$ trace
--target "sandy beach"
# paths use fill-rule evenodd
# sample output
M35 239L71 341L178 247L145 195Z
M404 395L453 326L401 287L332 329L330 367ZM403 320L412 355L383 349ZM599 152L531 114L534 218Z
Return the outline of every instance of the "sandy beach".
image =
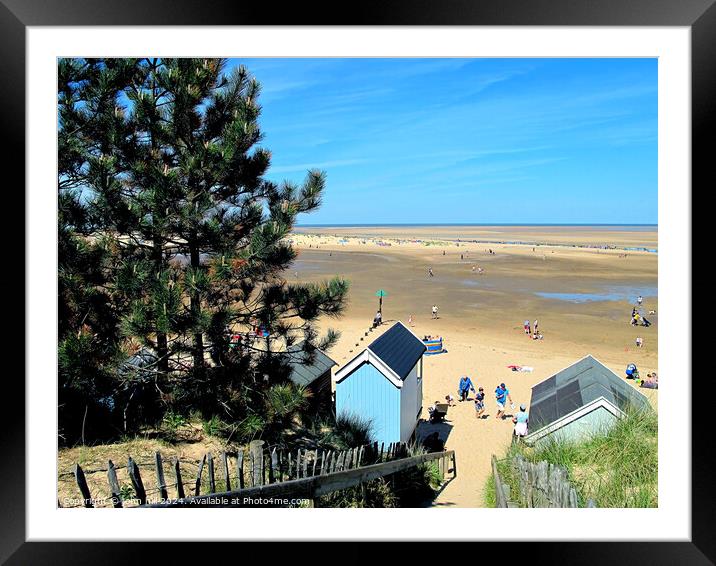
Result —
M482 507L482 490L490 470L490 455L503 453L511 440L512 422L495 419L494 387L505 381L516 404L529 403L531 386L590 353L621 376L627 363L635 362L643 374L658 370L658 328L657 253L635 249L658 249L656 227L514 227L418 226L414 227L301 227L290 237L300 256L286 275L287 280L318 281L338 274L352 283L346 313L342 318L322 321L323 328L333 327L342 333L338 344L328 353L342 366L397 320L407 323L412 314L415 334L442 336L448 353L425 357L424 408L451 393L455 396L459 377L467 373L476 385L485 387L488 419L476 420L473 402L459 403L448 414L448 425L441 430L448 449L455 449L459 476L442 490L434 505L441 507ZM639 294L644 297L643 310L653 325L647 329L629 325L631 308ZM388 292L383 305L383 326L365 336L378 306L377 289ZM527 339L522 326L525 320L538 320L544 340ZM533 372L512 372L507 365L533 366ZM656 408L658 392L643 390ZM438 319L431 319L431 305L438 305ZM637 335L643 338L643 349L635 346ZM421 436L430 425L420 425Z

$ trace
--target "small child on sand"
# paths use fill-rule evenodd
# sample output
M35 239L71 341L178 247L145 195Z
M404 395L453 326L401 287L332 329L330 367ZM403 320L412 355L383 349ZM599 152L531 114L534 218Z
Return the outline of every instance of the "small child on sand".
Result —
M475 404L476 418L482 419L485 410L484 401L485 396L483 387L479 387L474 402Z
M447 401L448 406L455 406L455 401L454 397L450 394L448 394L445 396L445 400Z

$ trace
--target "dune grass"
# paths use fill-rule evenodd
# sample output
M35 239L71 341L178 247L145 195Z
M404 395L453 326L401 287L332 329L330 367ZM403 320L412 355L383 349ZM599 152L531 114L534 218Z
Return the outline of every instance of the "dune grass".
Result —
M490 474L483 488L482 496L483 500L484 506L488 508L497 508L494 476Z
M595 432L589 438L579 441L570 441L555 437L532 448L522 445L512 446L503 462L507 465L517 450L526 458L533 462L546 461L565 468L572 484L576 489L582 506L586 505L587 500L592 499L598 507L611 508L645 508L658 506L658 415L651 409L636 411L629 411L626 417L617 421L612 427ZM506 476L502 480L510 483L511 475L508 465L500 472ZM489 495L490 486L485 485L486 503L490 503L488 496L494 501L494 495ZM490 488L494 493L494 482Z

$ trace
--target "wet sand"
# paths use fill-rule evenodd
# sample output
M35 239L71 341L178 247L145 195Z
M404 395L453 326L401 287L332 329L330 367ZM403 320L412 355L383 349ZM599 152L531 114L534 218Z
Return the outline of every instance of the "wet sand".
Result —
M351 281L348 306L342 318L322 321L322 328L332 327L342 332L340 341L329 354L342 366L397 320L407 323L412 314L416 335L442 335L448 354L425 357L424 407L456 390L460 375L467 374L486 390L489 419L477 421L471 401L450 409L448 425L441 430L448 449L456 449L459 476L437 497L436 506L482 507L482 490L490 470L490 454L501 454L511 441L512 422L494 420L494 387L503 380L508 385L515 403L529 403L531 386L586 355L592 354L621 376L627 363L635 362L642 373L658 370L657 334L658 330L657 253L598 248L604 246L658 248L656 230L640 227L633 230L585 227L409 227L303 228L291 237L300 257L286 275L287 280L318 281L337 274ZM629 325L631 308L638 294L645 297L642 311L653 324L648 329ZM383 327L364 336L378 307L377 289L388 291L383 306ZM522 321L537 319L545 339L532 341L523 334ZM478 236L495 242L532 240L536 245L488 244L463 241ZM513 372L505 366L512 364L533 366L533 373ZM657 406L657 391L646 391L651 401ZM430 317L433 303L439 308L437 321ZM637 335L644 339L644 348L634 347ZM421 424L421 435L428 428Z

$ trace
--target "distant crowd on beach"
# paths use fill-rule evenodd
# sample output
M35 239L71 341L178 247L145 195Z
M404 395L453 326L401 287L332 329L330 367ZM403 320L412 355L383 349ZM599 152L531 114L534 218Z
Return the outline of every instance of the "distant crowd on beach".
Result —
M534 340L540 340L544 338L542 334L539 329L539 323L536 318L532 327L530 320L525 320L523 324L524 331L526 335Z
M643 298L640 294L636 299L636 304L632 308L630 320L630 324L633 326L639 326L647 328L651 326L652 323L641 313L641 308L643 305ZM638 335L635 339L635 346L640 349L644 347L644 340L642 336ZM656 314L656 310L652 309L648 311L650 315Z

